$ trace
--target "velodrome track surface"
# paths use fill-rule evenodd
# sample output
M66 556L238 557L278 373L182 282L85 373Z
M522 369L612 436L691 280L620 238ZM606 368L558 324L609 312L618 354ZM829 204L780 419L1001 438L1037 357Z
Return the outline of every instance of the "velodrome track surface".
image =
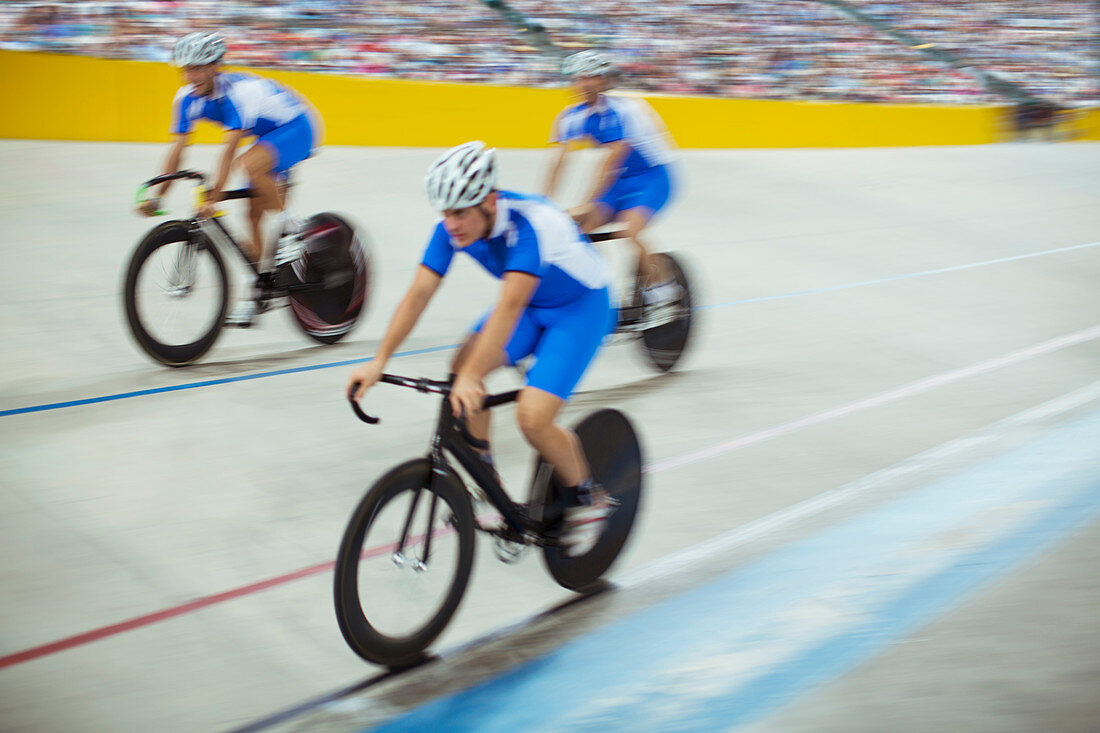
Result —
M1100 622L1096 621L1100 488L1100 144L1039 144L949 148L684 152L681 196L654 228L653 242L683 254L696 280L701 328L691 354L674 375L654 376L629 344L605 348L567 412L570 421L599 406L614 406L633 417L644 439L648 491L636 534L610 576L616 588L538 622L523 621L572 597L551 582L535 554L504 567L481 540L470 591L437 650L447 651L496 633L494 640L331 703L320 699L379 673L345 648L332 614L330 563L350 511L371 481L398 460L423 453L436 404L416 393L379 386L366 401L384 424L369 429L353 419L341 396L349 361L369 357L412 272L432 222L420 183L436 149L328 149L302 166L295 209L344 211L370 233L380 275L368 315L347 341L331 348L310 345L282 312L267 314L255 331L226 333L201 365L173 371L148 362L127 335L118 291L131 249L151 223L129 213L133 191L162 161L163 146L0 141L3 290L0 295L0 730L221 730L265 720L284 730L359 730L374 724L492 729L1013 730L1092 731L1100 709ZM442 377L454 343L493 297L484 275L465 262L453 273L390 371ZM524 486L531 457L504 412L493 433L505 479ZM545 151L501 151L503 187L533 189L547 160ZM201 147L188 164L208 167L217 151ZM491 379L490 388L509 389L517 378L509 372Z

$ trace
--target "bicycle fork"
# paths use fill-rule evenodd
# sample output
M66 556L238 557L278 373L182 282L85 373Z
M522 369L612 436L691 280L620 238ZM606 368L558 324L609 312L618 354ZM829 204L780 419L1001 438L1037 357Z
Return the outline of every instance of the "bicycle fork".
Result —
M403 528L400 538L391 558L395 565L399 567L410 567L418 573L427 570L430 559L431 541L434 533L433 524L438 496L435 492L431 492L431 499L424 534L423 552L420 558L410 557L405 554L405 547L420 500L424 489L417 489L413 497Z
M430 459L431 468L428 480L431 498L423 535L423 552L420 558L410 558L405 551L413 525L415 515L425 488L418 488L413 496L400 537L391 558L397 567L409 567L418 573L427 570L430 559L432 538L435 532L433 528L439 496L437 492L430 490L431 483L436 480L436 475L446 475L445 463L442 454L440 437L437 435L433 441Z
M167 291L169 296L180 298L189 295L194 286L196 266L195 244L191 241L181 242L176 252L175 261L170 265L171 270L168 274L168 284Z

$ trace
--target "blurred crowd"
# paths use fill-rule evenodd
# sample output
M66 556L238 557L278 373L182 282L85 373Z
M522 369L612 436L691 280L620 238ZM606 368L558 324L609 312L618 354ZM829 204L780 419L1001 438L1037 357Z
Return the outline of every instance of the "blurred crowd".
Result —
M547 26L556 42L567 49L593 47L608 49L623 65L629 79L644 90L678 94L700 94L750 98L906 102L982 102L988 100L976 76L930 62L925 56L846 16L834 7L812 0L728 0L671 2L667 0L513 0L512 5Z
M0 3L0 48L76 53L107 57L168 61L174 38L189 30L218 29L226 35L230 50L227 61L235 65L403 78L535 86L559 86L558 60L480 0L286 0L86 0L62 2L9 1ZM991 100L973 72L953 69L818 0L729 0L705 2L685 0L510 0L509 5L546 29L549 38L564 52L593 47L611 52L625 69L623 86L653 92L765 99L839 100L914 103L977 103ZM1061 103L1097 102L1096 22L1088 0L963 0L947 3L931 0L855 0L854 5L873 17L951 51L977 67L987 69Z
M229 45L226 62L238 66L433 80L526 85L545 80L557 61L535 52L499 14L477 0L288 0L276 3L265 0L83 0L64 2L17 1L0 3L0 48L48 51L169 62L174 40L186 32L205 29L222 31Z
M964 2L942 2L938 0L909 0L890 2L875 0L848 0L872 17L943 48L967 62L992 72L1004 79L1019 84L1032 93L1063 105L1100 104L1100 5L1094 0L1063 0L1040 2L1033 0L968 0Z

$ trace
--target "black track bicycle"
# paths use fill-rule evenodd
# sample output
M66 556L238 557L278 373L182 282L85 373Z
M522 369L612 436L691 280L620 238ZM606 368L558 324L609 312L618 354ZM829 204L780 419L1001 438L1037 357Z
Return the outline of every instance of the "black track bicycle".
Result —
M630 298L619 306L619 322L614 332L618 341L637 340L643 355L651 366L661 372L670 371L678 362L689 346L695 319L691 281L680 258L670 253L664 252L650 255L660 262L661 269L670 274L677 293L672 302L656 305L647 303L644 296L642 278L634 277ZM587 236L595 243L621 238L621 231L593 232Z
M257 276L263 301L285 298L295 322L308 337L322 344L334 344L350 332L365 308L373 285L372 259L361 232L342 216L324 211L305 220L300 235L303 247L299 258L261 276L219 217L202 217L195 213L190 219L165 221L148 232L137 245L129 264L122 289L128 327L139 346L156 361L172 366L183 366L198 360L213 346L222 329L231 296L224 252L236 251ZM195 212L204 203L206 177L200 172L184 170L155 177L140 186L137 197L140 202L149 188L171 180L188 180L195 184ZM225 192L223 199L240 199L254 197L253 190L245 188Z
M448 399L452 382L384 375L380 381L443 396L429 455L397 465L374 483L355 509L341 541L335 565L334 596L337 620L344 638L354 652L369 662L398 667L418 662L455 613L470 579L477 531L494 536L497 557L506 562L514 561L526 547L540 547L545 565L555 581L567 589L581 591L593 587L620 554L633 526L642 492L642 456L637 436L629 420L619 411L601 408L574 426L594 477L618 503L593 547L583 555L570 556L559 543L565 506L563 492L549 464L538 458L526 503L513 502L494 470L474 450L488 446L469 433L463 420L454 417ZM485 397L485 409L514 401L519 393L515 391ZM379 420L365 413L353 399L351 406L362 421L374 424ZM496 512L475 515L474 501L487 502ZM464 470L465 478L456 471L448 455Z

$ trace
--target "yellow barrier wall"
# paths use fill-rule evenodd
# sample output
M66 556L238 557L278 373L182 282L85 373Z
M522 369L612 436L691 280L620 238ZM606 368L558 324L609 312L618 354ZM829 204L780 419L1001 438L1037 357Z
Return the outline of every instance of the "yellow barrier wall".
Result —
M262 75L278 80L303 93L318 109L325 120L327 145L447 146L479 138L499 147L537 147L545 145L552 117L569 101L567 91L358 78L263 70ZM691 148L912 146L990 143L999 139L1000 108L989 106L936 106L784 102L653 96L647 98L666 121L680 147ZM0 50L0 98L6 101L0 120L0 138L124 141L168 141L170 102L182 81L178 71L165 64ZM196 141L213 143L221 135L212 125L199 128Z
M1073 121L1072 125L1071 134L1075 139L1090 141L1100 141L1100 108L1085 110L1079 113L1079 117Z

